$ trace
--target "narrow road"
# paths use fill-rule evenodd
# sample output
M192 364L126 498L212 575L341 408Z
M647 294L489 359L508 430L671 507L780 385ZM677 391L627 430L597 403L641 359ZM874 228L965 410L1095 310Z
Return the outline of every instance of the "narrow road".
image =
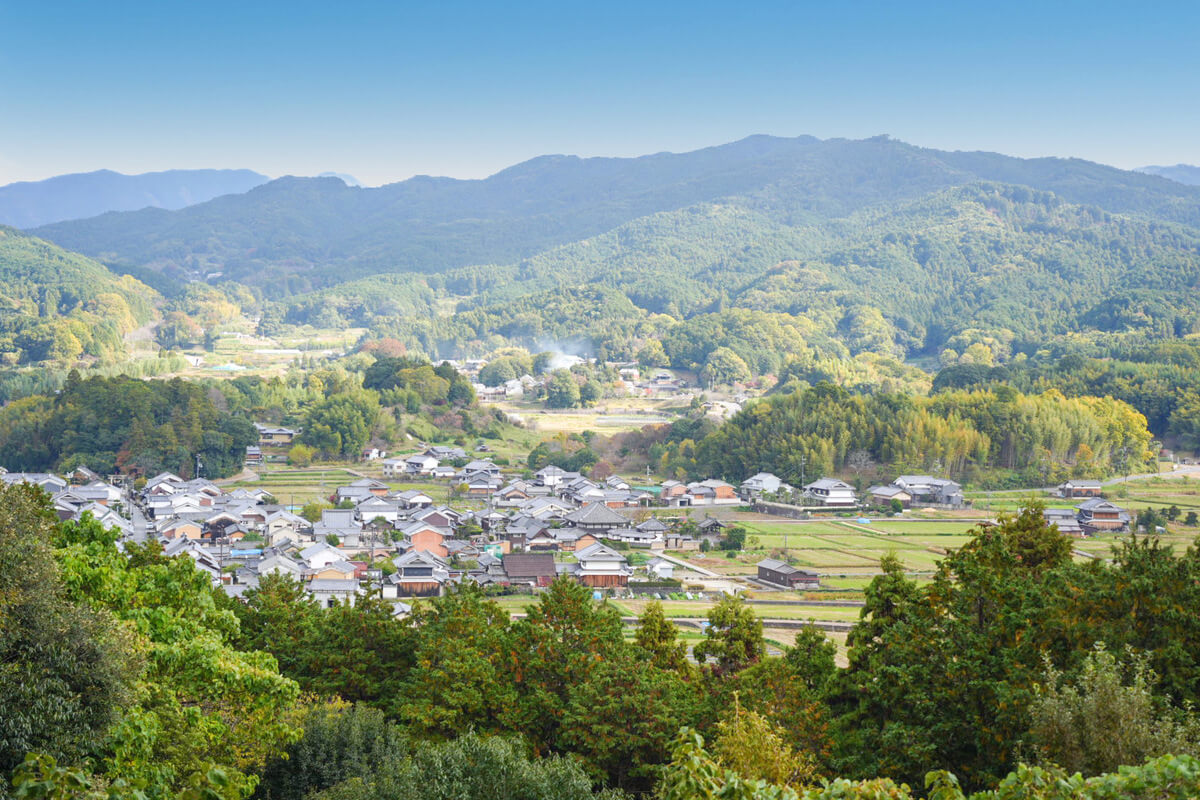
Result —
M657 556L667 561L707 577L720 579L730 577L728 576L723 576L707 569L690 563L681 559L659 552Z

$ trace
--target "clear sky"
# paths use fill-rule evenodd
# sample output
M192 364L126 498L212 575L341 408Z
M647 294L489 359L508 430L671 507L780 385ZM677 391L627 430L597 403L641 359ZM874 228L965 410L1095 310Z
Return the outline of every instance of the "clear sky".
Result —
M859 138L885 133L915 144L940 148L993 150L1020 156L1073 155L1125 167L1200 161L1200 2L1076 2L1072 0L917 2L595 2L319 2L171 2L0 0L0 184L101 168L132 172L191 167L247 167L275 176L340 170L373 185L421 174L479 177L538 154L629 155L694 149L759 133Z

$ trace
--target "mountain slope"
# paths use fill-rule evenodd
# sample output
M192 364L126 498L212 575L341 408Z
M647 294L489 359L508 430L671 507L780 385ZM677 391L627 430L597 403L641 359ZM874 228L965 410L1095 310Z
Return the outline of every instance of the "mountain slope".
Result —
M123 335L149 320L154 312L155 292L129 276L118 277L100 263L10 228L0 226L0 354L3 366L49 361L70 362L85 355L103 359L118 356L124 352Z
M242 193L269 180L266 176L247 170L175 170L126 176L106 169L94 172L63 175L36 182L19 182L0 187L0 224L21 228L31 228L61 221L91 217L111 211L130 211L149 207L176 209L206 201L221 195Z
M936 349L949 343L960 350L986 338L989 348L1005 348L1014 338L1037 341L1078 331L1139 332L1158 337L1188 333L1200 311L1200 230L1074 205L1053 194L1003 184L982 183L950 189L892 209L865 212L840 223L841 237L817 256L780 265L731 300L736 306L801 315L827 315L830 308L872 309L898 328L893 334L918 349Z
M1178 164L1173 166L1149 166L1138 168L1137 172L1155 175L1189 186L1200 186L1200 167L1186 164Z
M374 189L351 188L334 179L283 178L240 196L222 198L173 213L148 210L41 227L37 234L119 266L149 266L181 276L219 270L239 280L298 291L378 272L411 271L437 272L472 264L507 263L610 230L637 218L739 195L788 224L840 215L883 200L908 198L971 179L913 148L890 141L851 142L753 137L736 143L683 154L660 154L633 159L543 156L475 182L422 177Z
M951 153L920 148L883 137L859 141L756 136L733 143L682 154L663 153L631 159L543 156L478 181L423 177L377 188L353 188L336 179L283 178L241 195L223 197L174 212L149 209L40 227L37 234L123 268L147 266L181 279L217 272L280 294L296 293L380 272L442 272L472 265L515 263L553 248L603 234L640 218L709 203L741 206L784 226L803 226L850 215L862 209L912 200L949 187L988 179L1053 191L1068 201L1200 227L1200 190L1160 178L1073 159L1019 159L987 153Z

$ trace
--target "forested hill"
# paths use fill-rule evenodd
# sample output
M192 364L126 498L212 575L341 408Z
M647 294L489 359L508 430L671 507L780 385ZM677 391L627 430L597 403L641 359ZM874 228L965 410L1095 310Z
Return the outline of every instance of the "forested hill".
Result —
M10 228L0 226L0 357L4 366L51 360L71 363L82 357L110 358L124 354L123 335L152 318L156 292L129 276L118 277L100 263Z
M15 183L0 187L0 223L20 228L29 228L65 220L86 218L112 211L131 211L148 207L177 209L227 194L242 193L269 180L267 176L248 170L201 169L197 170L175 170L134 175L126 175L108 170L57 176L41 181Z
M1149 166L1138 168L1138 172L1164 177L1179 183L1191 186L1200 186L1200 166L1178 164L1173 166Z
M951 153L920 148L883 137L859 141L755 136L735 143L682 154L659 154L632 159L547 156L522 163L483 180L469 181L421 177L374 189L349 187L337 179L281 178L242 195L227 196L174 212L150 209L55 224L38 229L37 234L120 267L151 267L180 277L213 272L289 294L375 273L412 271L436 273L477 264L506 264L610 231L638 219L708 203L737 207L779 226L801 228L875 207L913 200L947 188L983 180L1015 183L1108 211L1200 226L1200 188L1078 160L1046 159L1025 160L984 153Z

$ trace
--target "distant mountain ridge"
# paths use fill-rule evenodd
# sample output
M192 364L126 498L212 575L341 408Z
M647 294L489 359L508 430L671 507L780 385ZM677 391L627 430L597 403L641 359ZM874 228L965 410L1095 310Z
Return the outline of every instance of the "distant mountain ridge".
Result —
M210 200L221 195L243 193L270 180L267 176L245 169L201 169L197 170L176 170L127 175L108 170L63 175L36 182L21 182L0 186L0 223L19 228L31 228L62 221L91 217L114 211L134 211L149 207L174 210Z
M220 271L227 278L261 286L274 294L295 294L379 273L415 272L437 274L474 265L509 264L616 229L636 219L708 203L738 206L785 227L802 227L846 217L864 209L908 201L948 188L987 180L1053 192L1068 202L1200 228L1200 190L1159 177L1074 159L1020 159L992 153L948 152L921 148L884 137L856 140L754 136L732 143L681 154L662 153L635 158L586 158L547 155L518 164L479 181L420 176L378 188L354 188L335 178L281 178L239 195L222 197L177 211L150 209L47 225L36 234L122 269L147 267L185 280Z
M1134 171L1160 176L1189 186L1200 186L1200 166L1179 164L1172 166L1147 166L1138 168Z

